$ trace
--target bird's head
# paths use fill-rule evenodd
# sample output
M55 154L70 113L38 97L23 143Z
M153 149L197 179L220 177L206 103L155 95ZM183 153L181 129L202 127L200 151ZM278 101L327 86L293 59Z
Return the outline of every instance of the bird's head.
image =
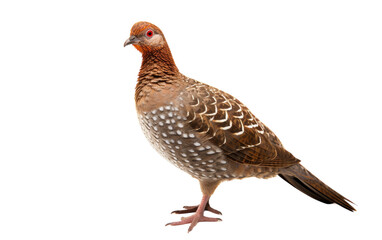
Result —
M141 21L134 24L132 28L130 33L130 37L124 42L124 47L131 44L138 50L142 53L149 52L154 50L158 50L162 48L166 45L166 41L164 36L162 32L158 27L153 24L146 22Z

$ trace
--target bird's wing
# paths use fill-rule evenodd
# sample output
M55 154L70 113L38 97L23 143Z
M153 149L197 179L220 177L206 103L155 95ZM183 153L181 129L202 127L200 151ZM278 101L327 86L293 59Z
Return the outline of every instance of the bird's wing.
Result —
M191 127L198 132L204 142L210 141L217 146L219 146L228 159L244 164L255 165L265 167L273 167L278 168L290 166L299 162L293 155L284 149L280 141L273 132L262 123L251 113L247 107L238 100L230 95L224 92L200 82L196 81L181 94L181 101L186 101L185 107L187 119Z

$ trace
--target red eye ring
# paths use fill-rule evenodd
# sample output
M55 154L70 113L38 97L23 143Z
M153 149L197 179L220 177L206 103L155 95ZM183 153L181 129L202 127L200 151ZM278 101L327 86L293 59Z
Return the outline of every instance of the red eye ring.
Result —
M146 33L147 38L148 37L152 37L154 33L153 32L152 30L148 30Z

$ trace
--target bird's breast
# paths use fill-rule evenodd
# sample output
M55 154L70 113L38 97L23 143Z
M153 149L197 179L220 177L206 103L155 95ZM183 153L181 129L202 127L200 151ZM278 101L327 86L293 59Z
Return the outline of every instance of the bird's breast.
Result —
M230 166L220 148L208 142L202 142L201 138L198 133L190 128L186 113L182 110L182 106L169 102L169 103L159 107L150 111L146 111L138 112L138 117L143 131L145 135L154 148L164 157L170 161L174 165L190 174L196 178L201 179L215 180L233 178L228 174Z

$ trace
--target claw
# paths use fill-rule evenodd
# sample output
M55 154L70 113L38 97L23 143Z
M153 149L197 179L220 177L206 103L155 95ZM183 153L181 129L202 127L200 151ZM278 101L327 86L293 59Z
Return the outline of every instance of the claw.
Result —
M204 211L209 211L216 214L222 215L222 213L221 212L217 210L212 208L209 204L209 197L211 196L205 195L204 195L200 204L201 205L193 206L183 206L184 210L177 210L172 212L172 214L180 214L196 212L192 215L187 217L182 217L180 221L168 223L164 226L170 226L168 225L175 226L187 224L190 224L188 231L189 232L200 222L216 222L223 221L219 218L213 218L207 217L203 215Z
M223 220L219 218L212 218L201 215L201 216L197 213L187 217L183 217L182 216L181 221L167 223L165 226L177 226L186 224L190 224L189 229L188 227L188 232L192 231L193 228L200 222L219 222Z
M195 205L197 206L183 206L184 210L176 210L171 212L171 214L183 214L196 212L199 206L200 205ZM215 209L210 206L209 202L208 201L207 203L204 210L207 211L209 211L215 214L221 215L223 214L219 211Z

